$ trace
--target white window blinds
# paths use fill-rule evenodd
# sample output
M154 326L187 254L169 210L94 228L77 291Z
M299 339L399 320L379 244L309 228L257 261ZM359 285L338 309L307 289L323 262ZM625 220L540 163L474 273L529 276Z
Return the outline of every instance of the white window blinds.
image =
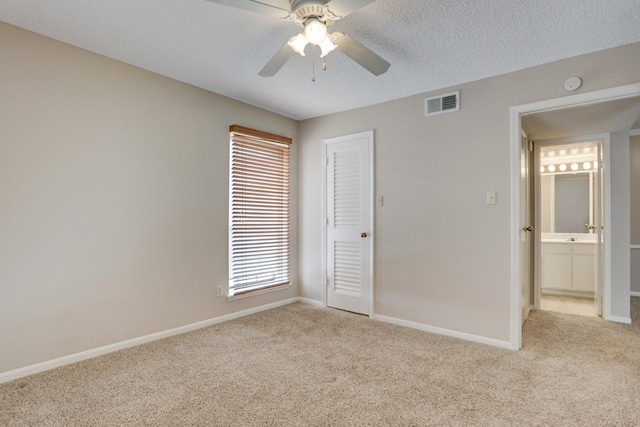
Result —
M229 297L267 288L290 284L289 264L290 238L290 218L289 171L291 139L246 128L233 124L230 128L230 219L229 254L230 264Z

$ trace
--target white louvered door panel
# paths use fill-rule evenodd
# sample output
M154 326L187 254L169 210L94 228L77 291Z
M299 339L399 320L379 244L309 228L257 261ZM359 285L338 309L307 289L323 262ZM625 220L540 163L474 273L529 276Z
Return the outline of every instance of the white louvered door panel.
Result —
M360 242L346 242L334 241L334 251L333 255L334 263L334 292L342 294L357 297L361 297L362 293L361 256L361 246Z
M327 258L327 304L332 307L364 314L370 314L371 282L372 224L371 215L372 206L371 177L372 133L365 133L325 141L327 145L327 169L326 178L327 198L326 202L327 212L327 234L326 238Z

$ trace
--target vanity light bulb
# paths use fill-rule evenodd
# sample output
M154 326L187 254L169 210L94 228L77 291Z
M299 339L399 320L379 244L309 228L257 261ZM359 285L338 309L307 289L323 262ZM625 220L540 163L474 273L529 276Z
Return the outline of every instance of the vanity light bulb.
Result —
M561 164L559 167L560 171L566 171L567 167L566 164Z
M595 161L593 163L593 167L595 170L598 166L598 163L599 162Z
M555 171L555 167L554 165L550 165L549 164L548 169L550 172L554 172Z
M575 171L576 170L578 170L579 166L577 163L572 163L571 165L571 169Z
M545 169L543 165L542 167L541 165L540 170L541 173L545 171Z
M591 167L591 163L589 162L584 162L583 164L583 168L586 169L590 169Z

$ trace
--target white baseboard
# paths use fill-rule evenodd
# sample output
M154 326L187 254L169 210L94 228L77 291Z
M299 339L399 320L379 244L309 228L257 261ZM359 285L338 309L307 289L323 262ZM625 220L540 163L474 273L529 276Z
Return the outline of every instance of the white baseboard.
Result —
M640 292L632 291L630 292L630 296L636 297L640 297Z
M373 319L401 326L408 327L420 330L437 334L461 339L494 346L509 349L514 349L509 341L503 341L485 337L442 328L419 323L404 320L391 317L373 314Z
M322 301L319 301L306 298L298 297L298 301L301 302L311 305L315 306L322 307L323 305Z
M81 352L58 358L48 361L5 372L0 374L0 384L6 382L77 362L146 343L184 333L242 317L296 302L301 301L307 303L314 304L313 300L308 300L296 297L272 303L214 318L159 332L128 340Z
M627 324L631 324L632 322L631 318L629 317L613 316L609 316L605 318L605 320L620 323Z

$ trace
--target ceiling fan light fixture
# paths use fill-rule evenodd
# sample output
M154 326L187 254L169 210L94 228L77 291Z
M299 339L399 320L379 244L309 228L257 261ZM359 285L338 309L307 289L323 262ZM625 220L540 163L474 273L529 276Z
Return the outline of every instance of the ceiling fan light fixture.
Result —
M305 24L305 28L304 32L308 42L315 45L320 45L323 41L327 39L327 29L325 25L317 19L309 19Z
M301 33L296 36L292 37L289 39L288 44L294 51L298 53L302 56L305 56L304 50L308 42L307 39L304 34Z
M328 54L338 47L331 41L329 37L325 37L325 38L319 45L321 49L322 53L321 53L320 57L323 58Z
M289 7L285 6L285 0L232 0L208 0L218 4L265 14L297 25L303 28L303 32L290 38L284 44L257 74L263 77L270 77L275 75L292 56L295 51L304 57L307 44L320 47L322 60L333 50L338 50L377 77L386 72L391 64L361 43L344 33L340 32L328 33L328 29L337 21L377 0L288 0ZM326 69L326 61L322 61L323 69ZM314 47L313 58L317 55Z

